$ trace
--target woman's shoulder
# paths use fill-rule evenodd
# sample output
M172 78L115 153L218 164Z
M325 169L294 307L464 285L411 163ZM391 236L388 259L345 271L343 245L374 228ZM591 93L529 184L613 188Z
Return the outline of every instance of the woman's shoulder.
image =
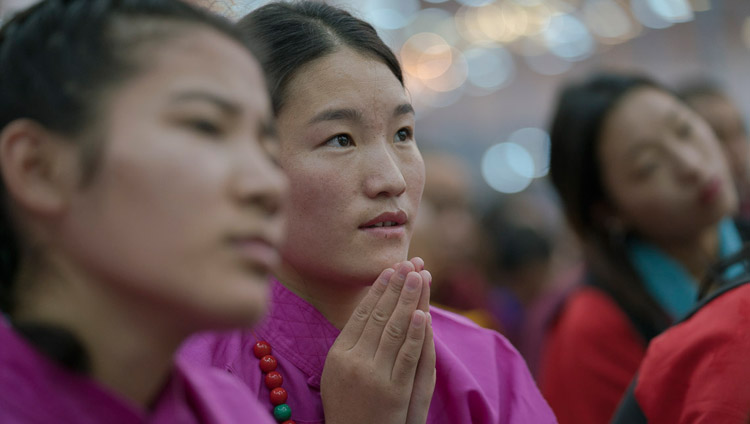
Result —
M502 350L507 350L514 354L517 354L516 350L506 338L496 331L482 327L475 322L464 316L433 306L430 311L436 344L444 344L449 348L462 349L460 348L479 346L488 347L492 346L492 350L496 351L498 347ZM474 354L480 354L484 349L474 351Z
M745 284L716 298L699 309L687 319L677 324L653 340L649 347L640 369L636 394L639 403L649 417L659 414L677 414L681 416L712 417L716 420L725 419L735 412L745 417L750 407L750 386L746 385L750 377L750 363L746 360L750 345L750 284ZM680 408L663 408L666 398L679 401ZM719 412L730 415L719 415Z
M186 364L193 364L228 369L230 363L234 363L236 359L244 354L249 354L257 339L251 330L232 330L231 331L215 332L205 332L194 335L187 340L181 347L177 355L180 361Z
M255 395L251 393L248 387L236 377L220 369L198 365L181 357L176 362L176 378L182 378L185 387L181 387L176 396L176 404L181 401L190 403L190 409L196 412L199 422L214 423L244 423L250 418L253 423L264 424L270 424L274 422L269 412L258 401ZM166 408L167 412L165 422L173 422L174 417L169 414L170 409ZM161 422L157 418L154 422Z
M561 332L576 334L585 339L595 336L599 336L603 333L607 335L621 335L625 333L638 340L638 334L632 326L627 315L611 296L603 291L593 287L583 286L572 292L564 303L552 325L553 332Z
M465 317L434 307L430 307L435 338L437 383L430 411L430 423L457 422L473 422L496 423L502 422L521 423L529 422L542 423L556 423L553 413L537 388L524 360L512 345L499 333L479 326Z

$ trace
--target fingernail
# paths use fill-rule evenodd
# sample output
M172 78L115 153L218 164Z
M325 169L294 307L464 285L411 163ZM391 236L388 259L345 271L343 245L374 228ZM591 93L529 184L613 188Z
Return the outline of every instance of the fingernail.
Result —
M406 281L404 286L406 290L411 292L415 291L419 288L420 278L418 278L418 274L411 274L411 273L407 276Z
M421 269L419 270L423 270L424 268L424 260L420 257L416 257L414 258L417 263L419 263Z
M389 268L385 270L384 270L380 278L377 279L378 282L383 285L386 286L388 285L390 279L395 272L396 271L390 268Z
M399 267L399 276L402 278L406 278L406 277L411 271L411 266L410 268L406 262Z
M419 328L423 326L426 320L425 314L424 312L420 310L416 310L413 315L412 322L412 326L416 328Z
M430 324L432 324L432 320L431 313L427 312L426 315L427 319Z

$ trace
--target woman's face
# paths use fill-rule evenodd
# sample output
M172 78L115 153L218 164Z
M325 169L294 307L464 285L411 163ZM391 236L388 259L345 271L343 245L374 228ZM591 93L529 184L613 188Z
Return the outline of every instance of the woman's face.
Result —
M303 67L290 81L285 92L284 104L277 117L281 143L280 162L290 181L287 235L282 246L283 261L303 278L342 284L371 284L383 269L405 259L424 183L424 164L414 139L414 113L404 88L384 63L344 47Z
M74 193L62 230L67 249L91 276L112 283L121 297L136 299L142 308L155 306L188 328L252 323L264 311L267 298L267 273L279 260L277 248L284 231L278 209L286 188L285 177L271 161L268 151L275 143L270 105L259 64L242 46L209 29L183 34L146 50L149 62L142 72L113 90L104 105L103 150L95 177Z
M653 241L672 241L694 237L733 211L737 202L728 167L716 138L705 122L678 100L667 93L653 88L639 88L626 95L605 120L602 130L598 154L605 189L609 194L614 212L628 228Z

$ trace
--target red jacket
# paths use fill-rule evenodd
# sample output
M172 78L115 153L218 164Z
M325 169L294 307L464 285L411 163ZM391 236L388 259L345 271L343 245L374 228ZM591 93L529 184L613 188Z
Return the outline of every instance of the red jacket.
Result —
M615 421L625 423L641 422L658 423L725 424L750 422L750 281L726 289L701 304L697 311L653 340L649 346L634 386L634 399L632 392L626 397Z
M594 287L584 286L572 294L550 331L542 357L539 381L542 392L555 413L560 424L600 424L609 422L622 396L636 372L645 352L646 342L633 326L629 318L609 295Z

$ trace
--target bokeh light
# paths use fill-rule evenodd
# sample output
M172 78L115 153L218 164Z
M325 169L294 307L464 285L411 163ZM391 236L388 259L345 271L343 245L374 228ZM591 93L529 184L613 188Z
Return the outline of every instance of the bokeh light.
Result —
M517 130L508 137L508 142L514 144L521 146L529 153L534 165L533 167L534 171L532 177L537 178L547 175L549 169L550 151L550 138L547 132L543 129L532 127L528 127Z
M527 150L523 147L514 143L505 142L497 144L491 147L484 153L481 163L481 172L484 179L488 185L497 191L504 193L516 193L522 191L529 186L533 179L535 172L533 159Z
M595 45L594 41L585 25L577 18L572 15L566 14L554 16L551 20L548 27L544 30L544 38L550 51L556 55L566 60L577 61L587 58L593 53Z
M503 47L499 45L488 45L490 44L469 48L464 53L468 67L468 81L470 85L468 92L475 95L480 95L489 94L496 91L509 83L515 74L515 64L512 55Z
M627 13L620 4L612 0L593 0L588 2L584 5L583 12L584 22L599 41L605 44L617 44L626 41L635 36L640 28L636 23L631 20Z
M370 0L365 3L361 9L362 17L377 28L392 30L402 28L410 24L420 9L420 5L418 0Z

